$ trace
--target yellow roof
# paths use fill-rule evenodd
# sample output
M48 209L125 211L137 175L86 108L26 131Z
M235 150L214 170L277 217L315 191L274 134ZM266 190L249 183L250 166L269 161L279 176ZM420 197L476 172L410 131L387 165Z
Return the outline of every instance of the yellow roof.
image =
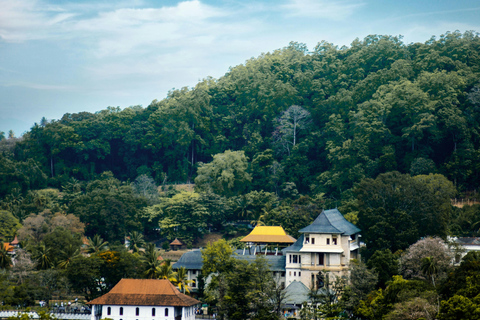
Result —
M243 242L266 243L294 243L296 240L292 237L286 234L285 230L280 226L256 226L249 235L248 235L239 241Z

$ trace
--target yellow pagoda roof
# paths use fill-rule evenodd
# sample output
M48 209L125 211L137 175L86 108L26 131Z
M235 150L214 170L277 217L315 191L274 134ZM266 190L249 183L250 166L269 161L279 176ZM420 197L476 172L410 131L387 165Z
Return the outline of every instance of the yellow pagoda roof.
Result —
M248 235L239 241L243 242L264 243L295 243L296 239L286 234L285 230L280 226L256 226L249 235Z

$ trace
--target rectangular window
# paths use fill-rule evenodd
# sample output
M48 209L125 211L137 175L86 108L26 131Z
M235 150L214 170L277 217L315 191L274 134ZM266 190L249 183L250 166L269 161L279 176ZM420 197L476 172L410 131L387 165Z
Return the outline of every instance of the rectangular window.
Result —
M136 316L139 316L139 309L137 306L136 311Z
M324 265L324 253L319 253L318 256L318 264L320 265Z
M315 238L312 238L311 240L312 244L315 244Z
M333 241L333 245L337 245L337 238L333 238L332 241Z
M165 317L168 317L169 311L168 313L168 308L166 308L165 311Z
M156 309L154 308L152 308L152 317L155 317L156 311Z
M120 307L119 314L119 315L123 315L123 307Z
M330 238L327 238L326 240L326 244L329 245L330 243Z
M298 263L298 256L297 255L293 255L293 263Z
M298 262L299 263L301 263L301 255L299 255Z
M197 271L198 270L192 270L192 275L196 275Z
M194 289L196 286L196 281L197 280L193 279L191 285Z
M299 278L301 276L301 272L299 272L298 276L299 274Z
M294 276L296 276L296 272L294 272Z
M305 243L308 244L309 242L309 236L307 236L309 235L305 236Z
M107 315L111 315L111 307L108 307L107 310Z

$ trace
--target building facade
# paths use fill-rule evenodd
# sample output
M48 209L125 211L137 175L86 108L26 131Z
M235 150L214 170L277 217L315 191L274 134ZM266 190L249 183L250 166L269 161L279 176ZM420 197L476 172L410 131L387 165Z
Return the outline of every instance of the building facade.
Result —
M116 320L195 320L195 310L200 301L179 292L177 288L171 284L169 280L147 279L122 279L111 291L100 297L89 302L92 307L91 320L98 320L108 318Z

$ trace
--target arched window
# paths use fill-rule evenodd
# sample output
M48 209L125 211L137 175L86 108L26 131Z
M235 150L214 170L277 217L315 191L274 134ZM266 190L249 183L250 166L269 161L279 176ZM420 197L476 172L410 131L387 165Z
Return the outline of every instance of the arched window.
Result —
M107 310L107 315L111 315L111 307L108 307Z
M139 316L139 309L137 306L136 311L136 316Z
M154 308L152 308L152 317L155 317L156 309Z
M121 307L120 306L119 315L123 315L123 307ZM122 320L121 318L120 320Z
M165 308L165 317L168 317L168 308Z

